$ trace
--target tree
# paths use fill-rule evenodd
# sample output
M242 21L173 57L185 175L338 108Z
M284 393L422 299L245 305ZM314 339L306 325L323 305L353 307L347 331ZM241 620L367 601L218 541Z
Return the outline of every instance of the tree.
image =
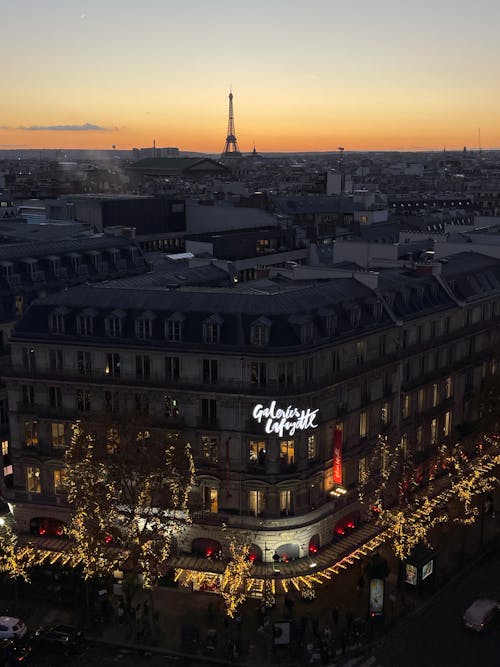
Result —
M251 571L252 565L250 558L250 544L232 538L229 543L230 560L228 562L221 578L221 594L224 600L226 607L226 613L230 618L234 617L237 608L246 598L246 583Z
M144 588L153 588L171 551L174 541L190 522L187 502L194 475L194 466L190 446L178 433L159 428L150 428L140 421L96 420L79 420L74 424L71 443L66 452L68 499L74 511L68 534L74 539L74 549L83 566L85 578L108 573L125 564L142 575Z
M29 568L36 563L36 552L30 544L18 546L18 539L11 527L3 518L0 522L0 571L5 573L10 577L14 579L22 578L27 583L30 579Z

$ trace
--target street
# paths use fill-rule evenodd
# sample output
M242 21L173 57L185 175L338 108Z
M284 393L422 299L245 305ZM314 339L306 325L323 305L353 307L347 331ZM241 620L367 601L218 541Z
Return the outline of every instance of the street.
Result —
M406 667L468 667L473 664L482 665L500 665L499 649L500 645L500 619L482 636L464 629L461 622L464 611L477 598L484 597L500 601L500 553L498 550L481 562L464 577L438 596L435 601L420 615L410 619L390 633L379 648L373 651L381 667L392 667L400 664Z

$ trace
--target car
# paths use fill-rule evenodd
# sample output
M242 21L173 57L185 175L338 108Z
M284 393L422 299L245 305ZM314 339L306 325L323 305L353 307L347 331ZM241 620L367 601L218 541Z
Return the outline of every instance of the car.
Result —
M0 639L20 639L26 635L27 629L25 623L18 618L9 616L0 616Z
M86 644L85 639L81 631L72 626L66 625L57 625L46 628L41 628L35 632L33 639L34 646L39 648L61 653L66 656L83 652Z
M24 642L20 642L9 639L0 640L0 660L2 665L9 666L22 662L24 664L28 664L31 651L31 644Z
M500 604L495 601L488 599L482 598L474 601L466 610L463 617L464 626L468 629L478 632L482 632L492 624L497 616L500 609Z

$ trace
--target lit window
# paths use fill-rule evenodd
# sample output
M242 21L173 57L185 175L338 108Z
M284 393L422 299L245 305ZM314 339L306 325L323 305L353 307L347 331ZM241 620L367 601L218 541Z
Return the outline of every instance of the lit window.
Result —
M280 462L285 465L292 465L294 462L294 440L280 440Z
M251 465L257 465L264 466L266 461L266 442L262 441L250 440L249 445L249 458Z
M287 515L293 512L293 492L290 490L281 490L280 493L280 511L282 515Z
M51 442L53 448L63 448L65 445L64 433L65 431L64 427L64 423L58 422L51 422Z
M202 485L202 494L203 510L213 513L217 513L218 509L218 489L207 485Z
M449 410L445 413L444 420L444 436L448 437L451 433L452 421L452 414Z
M7 454L8 456L9 448L9 441L7 440L3 440L1 443L2 455L6 456Z
M261 490L251 490L248 494L248 501L249 513L254 516L260 516L263 512L265 508L265 492Z
M432 387L432 397L432 401L433 408L437 406L439 402L439 387L437 383L434 383Z
M29 447L32 446L38 446L39 442L38 435L38 425L37 421L24 421L24 433L25 445Z
M453 384L452 379L453 378L449 377L445 379L445 398L449 400L452 396L453 388Z
M438 435L437 420L435 417L431 422L431 444L436 444L438 439Z
M368 419L368 415L367 411L362 411L359 416L359 438L363 438L367 437L368 433L369 424Z
M56 494L67 493L67 473L66 469L62 468L60 469L55 469L53 473L54 485L54 490Z
M425 402L424 400L425 396L424 389L422 388L418 390L417 397L417 408L419 413L423 411L424 409Z
M41 489L40 468L36 466L28 466L26 469L26 477L27 491L33 493L41 493Z
M310 462L316 459L318 454L317 447L317 440L316 435L310 435L307 439L307 457Z
M409 394L405 394L402 398L402 417L403 419L407 419L409 417L410 413L410 396Z
M205 436L201 436L201 442L202 458L205 463L211 465L217 464L218 458L218 443L216 439L207 435L203 435Z

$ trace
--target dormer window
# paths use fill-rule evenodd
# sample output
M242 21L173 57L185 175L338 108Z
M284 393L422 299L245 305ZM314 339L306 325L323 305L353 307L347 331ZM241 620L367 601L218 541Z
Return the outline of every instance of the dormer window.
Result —
M302 344L306 344L312 342L314 335L314 325L310 315L306 314L294 314L289 318L289 322L294 326Z
M51 314L49 320L49 326L51 333L60 335L65 333L66 323L66 317L69 311L66 308L62 307L54 310Z
M203 322L203 340L205 343L214 344L220 342L221 327L222 323L222 319L217 315L213 315Z
M78 315L77 320L77 331L80 335L85 336L89 336L93 334L95 317L97 313L92 309L86 309Z
M177 342L182 340L183 328L183 324L185 317L180 313L175 313L166 320L165 325L165 337L168 342Z
M156 316L155 314L149 311L146 311L137 318L135 322L135 334L137 338L144 339L151 339L153 336L153 323Z
M124 311L116 310L111 312L109 316L105 320L105 327L106 335L113 337L121 337L123 330L123 321L126 315Z
M269 342L270 330L272 323L268 318L262 317L255 321L251 324L250 333L250 341L252 345L261 346L266 346Z
M353 329L359 326L361 319L361 309L358 304L355 304L348 306L348 309L350 324Z
M332 309L328 308L329 309L321 309L318 314L322 320L325 332L327 336L332 336L337 332L338 324L338 317L336 311Z
M377 321L381 319L383 310L382 307L382 303L378 301L374 303L373 303L372 307L373 319Z

